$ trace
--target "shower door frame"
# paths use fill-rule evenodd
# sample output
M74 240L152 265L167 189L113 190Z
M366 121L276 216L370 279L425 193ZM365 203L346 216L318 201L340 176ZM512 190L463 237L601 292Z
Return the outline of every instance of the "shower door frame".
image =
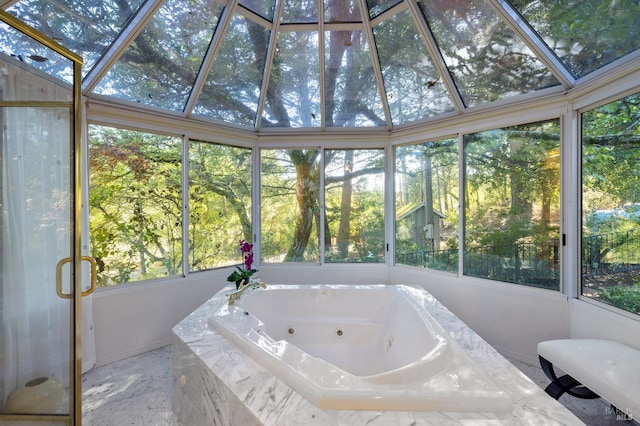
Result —
M67 263L71 264L70 273L70 294L64 294L63 297L70 299L70 353L69 384L69 406L67 415L54 414L22 415L0 415L0 422L7 420L11 421L44 422L49 421L53 424L65 423L74 426L81 426L82 420L81 387L82 360L81 339L81 297L83 296L81 274L83 259L90 261L93 267L94 259L81 256L81 229L82 217L81 194L81 175L82 171L81 156L81 134L82 106L81 83L83 58L11 15L0 9L0 20L20 32L64 57L73 63L73 82L71 106L70 148L72 165L71 166L70 186L73 194L73 204L71 209L72 237L70 258L60 260L61 264ZM32 106L35 102L10 101L6 102L7 106L18 106L25 105ZM83 294L86 295L93 291L94 286ZM92 274L93 282L96 274ZM96 271L92 266L92 272Z

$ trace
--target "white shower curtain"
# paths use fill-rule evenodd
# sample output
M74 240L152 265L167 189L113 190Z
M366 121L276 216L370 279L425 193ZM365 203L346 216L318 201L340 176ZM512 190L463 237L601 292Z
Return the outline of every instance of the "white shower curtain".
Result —
M69 107L10 107L1 108L3 129L2 142L2 254L0 342L0 407L14 389L35 378L45 376L58 378L68 385L71 355L70 299L61 299L56 293L56 265L59 260L70 256L72 240L71 213L73 209L70 176L73 171L70 147L70 123L72 111ZM5 63L0 63L0 88L3 100L34 99L31 93L35 90L45 95L43 100L60 99L60 87ZM70 291L68 270L71 264L66 264L63 279L65 293Z

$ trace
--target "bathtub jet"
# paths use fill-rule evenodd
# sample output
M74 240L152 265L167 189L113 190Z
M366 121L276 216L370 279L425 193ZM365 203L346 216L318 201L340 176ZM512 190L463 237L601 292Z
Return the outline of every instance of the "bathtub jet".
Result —
M398 285L331 285L295 286L271 285L246 295L233 305L224 305L208 320L210 327L228 339L261 365L309 401L323 409L407 411L498 412L510 412L513 404L508 394L499 388L483 370L422 306L425 298L434 299L422 288Z

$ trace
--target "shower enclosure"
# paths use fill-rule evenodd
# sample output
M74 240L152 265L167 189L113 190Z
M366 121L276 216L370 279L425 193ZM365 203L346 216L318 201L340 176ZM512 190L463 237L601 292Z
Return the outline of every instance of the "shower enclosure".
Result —
M81 407L79 402L80 366L80 298L84 290L79 282L82 266L79 229L80 217L80 140L79 123L81 58L0 10L0 177L2 221L0 225L0 411L0 424L75 425L81 423Z

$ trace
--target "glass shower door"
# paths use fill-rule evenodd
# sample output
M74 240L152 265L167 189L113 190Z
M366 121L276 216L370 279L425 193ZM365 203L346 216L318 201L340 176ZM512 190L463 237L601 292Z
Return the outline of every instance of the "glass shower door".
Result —
M70 212L71 206L69 170L69 108L2 107L3 120L29 117L21 128L3 123L2 188L2 286L2 330L0 335L2 340L2 370L1 374L2 414L36 415L51 414L68 415L72 355L72 299L58 295L72 292L69 265L56 267L60 259L71 258L73 225Z
M25 30L2 14L0 18L12 25L0 22L0 185L1 192L0 255L0 424L69 425L80 424L78 389L78 303L76 279L79 275L79 237L76 232L78 217L78 163L76 155L78 97L79 64L42 44L38 37L24 35ZM2 53L8 42L12 43L8 49L19 54Z

